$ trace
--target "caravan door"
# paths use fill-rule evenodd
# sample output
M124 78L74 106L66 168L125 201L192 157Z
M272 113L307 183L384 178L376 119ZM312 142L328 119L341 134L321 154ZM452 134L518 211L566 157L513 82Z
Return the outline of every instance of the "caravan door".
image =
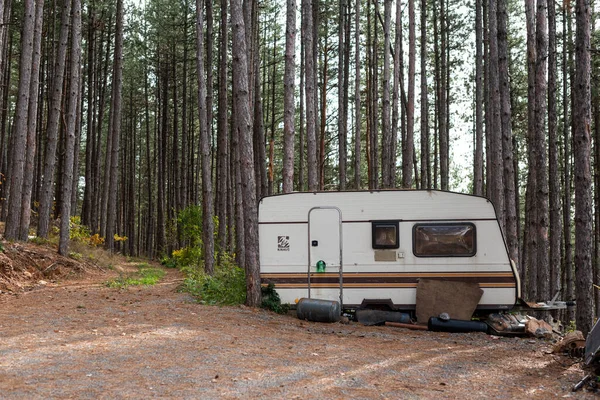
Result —
M341 211L336 207L314 207L309 212L309 236L308 240L309 252L308 279L308 297L319 299L339 301L342 307L343 283L342 240L342 218Z

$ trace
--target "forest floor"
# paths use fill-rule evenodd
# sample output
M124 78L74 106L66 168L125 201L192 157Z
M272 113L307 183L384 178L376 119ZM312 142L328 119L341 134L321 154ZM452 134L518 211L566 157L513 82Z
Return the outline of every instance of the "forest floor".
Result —
M4 252L0 254L0 397L4 399L71 398L88 399L151 398L228 399L249 398L347 399L435 399L598 398L586 389L571 394L571 387L584 376L576 359L550 354L552 343L530 338L500 338L481 333L457 334L416 331L382 326L366 327L355 322L327 324L301 321L292 314L282 316L261 309L199 305L189 295L177 291L183 278L178 271L168 268L161 282L153 286L107 287L106 282L136 269L136 262L118 256L110 260L111 267L59 257L54 249L27 244L4 244Z

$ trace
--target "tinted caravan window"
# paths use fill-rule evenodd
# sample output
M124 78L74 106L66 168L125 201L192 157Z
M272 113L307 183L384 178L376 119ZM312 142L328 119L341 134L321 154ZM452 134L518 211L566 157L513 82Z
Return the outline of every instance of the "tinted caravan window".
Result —
M471 223L445 223L441 224L415 224L413 230L413 251L415 256L422 257L456 256L463 257L467 257L474 256L476 252L476 232L475 225Z
M375 249L395 249L399 248L399 244L398 221L374 221L372 224L372 247Z

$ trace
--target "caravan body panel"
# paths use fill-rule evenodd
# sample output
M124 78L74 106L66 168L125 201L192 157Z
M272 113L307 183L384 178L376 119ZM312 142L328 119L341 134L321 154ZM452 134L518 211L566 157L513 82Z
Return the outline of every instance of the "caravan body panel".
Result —
M283 302L293 304L302 297L329 299L341 298L344 308L357 308L366 300L390 300L396 309L414 309L416 300L416 286L420 278L478 282L484 293L479 305L479 309L510 309L520 293L518 276L510 261L505 243L491 201L481 197L441 191L411 191L385 191L294 193L265 197L259 203L259 233L261 281L263 285L273 283ZM457 238L465 250L452 248L453 255L444 254L444 247L455 245L443 242L448 238ZM435 239L435 251L430 254L422 241L431 239L432 233L441 232ZM339 236L335 234L337 220L332 210L339 210L341 220ZM317 272L316 264L321 259L326 265L324 271ZM337 261L335 255L339 251L342 266ZM375 237L387 232L388 237Z

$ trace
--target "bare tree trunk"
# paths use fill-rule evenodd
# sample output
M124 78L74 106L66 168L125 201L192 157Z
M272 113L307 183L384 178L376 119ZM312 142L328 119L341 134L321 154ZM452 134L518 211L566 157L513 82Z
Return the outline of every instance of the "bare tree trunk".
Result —
M546 130L545 119L547 115L547 82L546 78L547 72L548 41L547 34L547 0L537 0L536 26L536 74L535 97L535 115L536 181L535 203L537 222L537 231L533 234L537 235L537 263L535 267L537 271L538 299L542 301L550 299L549 284L550 271L549 267L548 222L549 215L548 208L548 184Z
M325 144L326 130L327 108L327 88L329 76L329 56L328 45L326 42L325 46L325 50L320 53L323 55L323 61L321 62L322 68L320 99L320 107L319 111L320 119L320 128L318 156L318 171L319 184L318 186L319 190L324 190L325 174Z
M219 53L219 69L218 102L218 126L217 130L218 144L217 173L219 177L216 182L218 199L217 204L217 215L219 223L218 239L219 247L219 254L223 253L227 248L227 228L228 222L231 226L231 215L227 218L227 209L229 165L230 155L228 151L228 142L229 132L227 111L229 107L228 104L227 76L227 58L228 36L227 0L221 0L221 7Z
M20 230L18 236L19 240L25 241L28 239L31 213L31 200L32 196L37 136L38 105L41 99L38 94L39 90L40 76L41 47L44 0L36 0L36 9L31 70L31 78L29 98L28 113L26 145L26 156L24 170L24 178L21 205Z
M525 286L528 300L537 300L537 273L536 269L537 261L537 253L536 249L537 245L536 209L534 205L534 194L537 190L536 166L535 125L535 99L536 95L535 86L536 47L535 36L535 17L534 8L535 2L532 0L525 0L525 6L527 29L527 52L528 84L528 103L527 107L528 115L527 141L528 153L528 163L530 167L528 171L526 195L526 207L525 218L526 234L524 235L525 245L524 257L526 256L523 266L526 272Z
M107 153L110 153L110 168L106 171L109 175L107 194L107 210L106 221L105 244L110 251L114 251L114 235L116 233L116 222L118 179L119 167L118 169L122 108L121 104L123 59L123 0L117 0L115 39L114 57L113 64L113 77L111 101L111 122L109 135L112 137L112 147L107 149Z
M576 313L576 327L586 336L591 329L593 321L593 295L592 240L593 236L592 223L592 211L593 207L591 186L592 182L590 165L591 155L591 119L590 104L591 100L590 77L590 23L591 15L590 2L583 0L577 0L575 8L576 18L575 61L575 80L573 86L574 157L575 166L575 253L577 306Z
M549 259L550 277L549 292L551 298L560 290L561 236L561 219L560 196L559 163L559 140L557 132L557 72L556 27L556 11L554 2L550 2L548 6L548 114L549 162L549 219L550 227L549 231L550 237L550 252Z
M391 41L390 37L391 13L392 0L384 0L384 65L382 87L383 85L382 112L382 150L381 154L382 164L382 188L392 188L392 163L394 159L392 155L392 138L390 122L391 112L390 85L390 47Z
M258 245L258 223L256 191L255 187L252 138L250 134L252 130L248 98L248 64L246 58L246 42L244 34L244 24L241 4L241 0L232 0L231 6L233 65L234 80L236 84L234 94L234 106L236 118L235 129L240 139L240 168L243 175L244 215L244 223L246 250L246 261L245 265L247 288L247 306L256 307L260 304L261 299Z
M570 130L573 125L573 120L569 118L569 105L571 97L568 90L570 80L572 76L571 71L573 64L572 62L573 52L568 50L568 44L572 43L571 16L571 11L570 7L564 7L562 15L563 25L563 62L562 66L563 84L563 139L563 221L564 261L563 267L566 291L565 300L575 300L575 288L574 281L571 220L571 196L572 192L570 166L571 153L570 148L571 138L569 134ZM565 318L568 322L575 320L575 312L573 307L568 307Z
M503 171L502 152L502 140L500 106L501 98L500 94L498 40L497 7L497 0L490 0L488 11L489 43L489 79L490 101L490 129L486 134L490 136L491 169L498 172L492 174L490 183L491 187L491 199L494 205L500 220L501 227L504 233L504 221L505 219L504 208L503 174L499 171Z
M23 27L21 37L21 54L19 66L19 82L11 145L11 163L8 178L9 188L8 211L4 237L9 240L18 239L20 228L22 194L24 178L24 173L26 158L26 146L28 123L28 111L32 70L32 60L34 48L34 30L36 11L36 5L34 0L26 0L24 6Z
M427 188L431 188L431 181L429 153L429 108L428 103L427 70L427 31L426 27L427 23L427 0L422 0L421 5L421 35L420 39L421 79L421 140L420 175L420 185L421 189Z
M6 136L7 138L6 128L7 122L9 86L11 74L12 49L13 39L12 41L13 33L9 29L9 23L11 16L12 4L12 0L6 0L0 7L0 171L6 173L5 165L6 159L5 155L6 151ZM6 209L4 200L0 200L1 207L0 212L0 218L4 220L4 216ZM6 185L0 185L0 198L6 198Z
M401 20L402 12L402 8L401 1L397 1L396 3L394 27L395 26L393 79L392 102L392 124L391 128L392 134L392 148L391 152L393 157L393 165L392 178L393 186L396 187L396 177L397 147L398 136L399 114L399 108L404 106L403 105L400 92L401 91L400 84L402 79L403 73L401 65L401 56L402 46L401 42L402 38L402 24Z
M338 91L337 95L338 105L338 166L339 190L346 190L347 156L347 102L345 98L345 93L347 93L349 76L346 72L346 67L348 63L346 50L348 43L346 43L346 22L348 19L348 0L338 0Z
M449 129L448 118L449 114L447 101L448 101L447 91L450 85L448 77L449 64L447 60L447 56L449 52L447 36L448 38L447 9L445 0L440 0L440 72L439 101L439 151L440 173L440 186L442 190L448 190L449 184Z
M498 60L501 118L501 130L503 177L504 200L505 206L505 211L504 215L505 221L505 234L510 258L519 266L519 238L518 234L517 205L516 203L517 195L513 157L512 134L512 117L510 87L508 61L508 50L507 27L508 22L507 5L507 0L498 0L498 16L497 20L498 32Z
M212 183L210 161L210 154L209 121L207 120L206 99L206 81L204 67L204 56L203 51L204 35L203 31L204 25L202 7L202 0L196 0L196 18L197 62L198 94L198 110L200 137L200 152L202 168L202 206L203 223L202 232L205 272L211 276L214 272L214 241L213 202Z
M483 152L484 143L483 142L483 128L484 124L483 117L483 59L483 30L482 2L486 0L476 0L475 30L476 40L475 77L475 134L473 183L474 195L483 196L484 163Z
M79 100L81 59L81 13L82 9L80 0L73 0L72 9L71 49L70 56L70 91L68 97L68 107L65 148L65 158L63 176L63 191L61 209L60 238L59 243L59 254L64 256L68 255L70 235L71 200L74 163L74 154L76 135L77 112Z
M317 162L316 129L316 103L315 99L316 89L316 78L314 58L313 31L313 25L312 2L309 0L302 0L302 29L305 30L305 39L304 43L305 47L305 83L306 105L306 119L307 149L308 191L316 191L318 187Z
M52 80L52 89L50 102L46 138L47 136L43 178L40 202L37 236L47 238L49 231L50 214L53 201L52 197L54 182L59 123L61 111L64 76L69 30L69 20L71 12L71 0L64 0L62 13L60 37L54 67L54 76Z
M272 187L269 187L269 178L267 175L267 169L264 167L266 163L266 139L264 123L263 107L261 86L260 61L258 56L256 56L252 65L254 72L250 78L253 78L254 96L254 110L253 132L254 158L256 181L257 198L268 195L270 189L272 192ZM274 142L274 131L275 129L274 124L271 128L272 136L272 142ZM275 93L275 86L273 83L273 88L272 99L274 99ZM258 41L258 32L256 32L256 41ZM272 115L272 121L274 121L274 115ZM258 44L255 45L258 49Z
M294 157L295 123L295 104L294 100L295 84L295 48L296 26L296 0L287 0L286 29L285 65L284 78L284 152L283 175L283 192L286 193L293 191L294 173Z
M360 190L361 186L361 97L360 84L361 80L360 55L360 31L359 27L360 17L360 0L356 0L355 5L355 51L355 75L354 92L355 96L354 111L354 168L355 172L354 181L355 190Z
M87 87L86 100L87 104L86 121L87 128L86 137L85 172L85 182L82 211L82 224L92 227L92 202L94 183L93 184L92 160L96 134L94 117L95 109L95 88L96 68L95 64L96 54L96 43L95 34L96 12L94 3L92 2L88 6L87 15L87 35L86 39L87 45L87 59L86 63L87 73ZM147 74L145 74L145 90L147 95ZM146 94L146 105L148 98Z
M409 56L408 79L407 112L407 126L406 139L403 145L403 188L411 188L413 185L413 161L414 155L413 151L414 145L414 123L415 71L415 56L416 46L415 19L414 0L408 0L409 16Z

